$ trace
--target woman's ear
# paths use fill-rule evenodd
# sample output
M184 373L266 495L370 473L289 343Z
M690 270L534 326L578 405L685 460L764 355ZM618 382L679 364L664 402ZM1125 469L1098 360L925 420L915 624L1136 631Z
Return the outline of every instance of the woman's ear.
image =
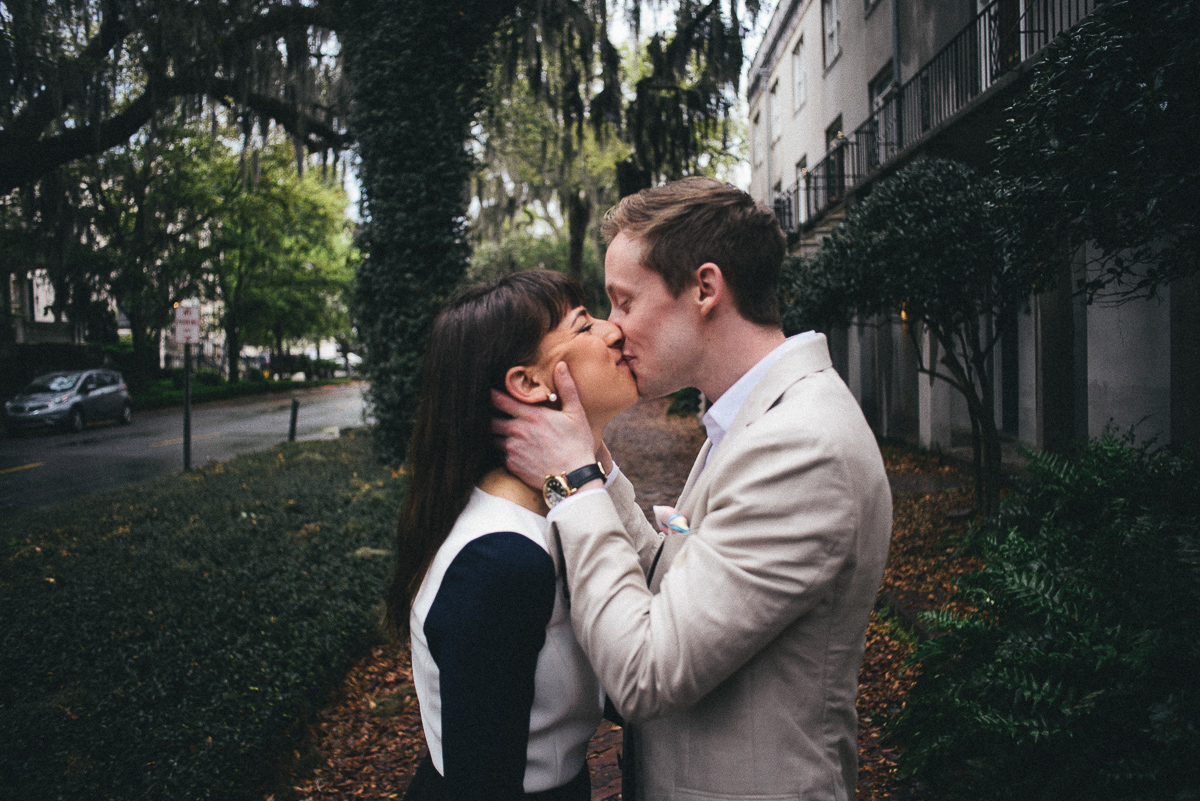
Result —
M521 402L533 404L545 402L550 399L552 389L541 381L535 374L535 367L518 365L511 368L505 374L505 388L512 397Z

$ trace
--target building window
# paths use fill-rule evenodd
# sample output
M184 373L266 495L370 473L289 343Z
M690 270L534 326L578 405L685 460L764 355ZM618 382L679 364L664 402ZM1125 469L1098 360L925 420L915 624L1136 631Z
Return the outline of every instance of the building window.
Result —
M771 87L768 100L770 120L770 135L772 144L779 139L782 133L782 125L781 120L780 105L778 101L778 80Z
M840 25L841 25L840 0L822 0L822 14L824 61L826 67L831 66L841 52Z
M765 141L761 123L761 114L755 114L752 123L752 160L754 165L757 166L761 164L765 150Z
M826 145L827 155L823 163L824 167L823 174L820 178L824 186L823 205L830 205L841 201L844 196L846 183L845 164L846 151L842 127L843 123L841 114L826 130Z
M805 155L795 164L795 181L796 188L795 192L796 204L797 225L803 224L807 220L810 201L808 196L807 181L807 159Z
M872 170L886 162L893 152L898 133L896 129L896 105L887 103L895 88L893 64L890 60L885 67L868 83L868 93L870 105L870 124L864 128L865 138L859 145L865 153L868 170Z
M802 35L792 51L793 111L798 110L805 104L807 86L804 62L804 39Z
M878 72L868 85L871 113L876 112L881 108L894 83L893 64L890 59L886 66Z

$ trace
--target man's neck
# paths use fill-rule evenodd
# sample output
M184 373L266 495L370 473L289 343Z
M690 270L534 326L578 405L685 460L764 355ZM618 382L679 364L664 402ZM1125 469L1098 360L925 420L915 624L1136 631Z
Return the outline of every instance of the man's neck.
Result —
M739 317L710 332L709 341L710 347L706 348L701 380L697 382L697 388L711 401L717 400L739 379L778 346L787 339L780 328L755 325Z

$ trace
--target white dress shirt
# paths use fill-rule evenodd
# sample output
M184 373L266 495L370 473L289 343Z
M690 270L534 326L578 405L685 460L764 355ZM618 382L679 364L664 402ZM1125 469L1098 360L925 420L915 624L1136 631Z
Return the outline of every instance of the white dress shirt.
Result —
M800 343L815 336L812 330L790 337L765 356L732 385L720 398L713 402L702 418L708 437L712 444L706 458L706 464L721 442L745 401L763 377L780 358Z

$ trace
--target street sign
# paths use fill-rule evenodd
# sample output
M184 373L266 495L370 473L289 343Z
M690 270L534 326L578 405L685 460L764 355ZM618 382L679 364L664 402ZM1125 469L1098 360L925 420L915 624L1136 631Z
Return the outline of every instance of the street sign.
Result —
M196 306L175 306L175 339L178 344L200 344L200 309Z

